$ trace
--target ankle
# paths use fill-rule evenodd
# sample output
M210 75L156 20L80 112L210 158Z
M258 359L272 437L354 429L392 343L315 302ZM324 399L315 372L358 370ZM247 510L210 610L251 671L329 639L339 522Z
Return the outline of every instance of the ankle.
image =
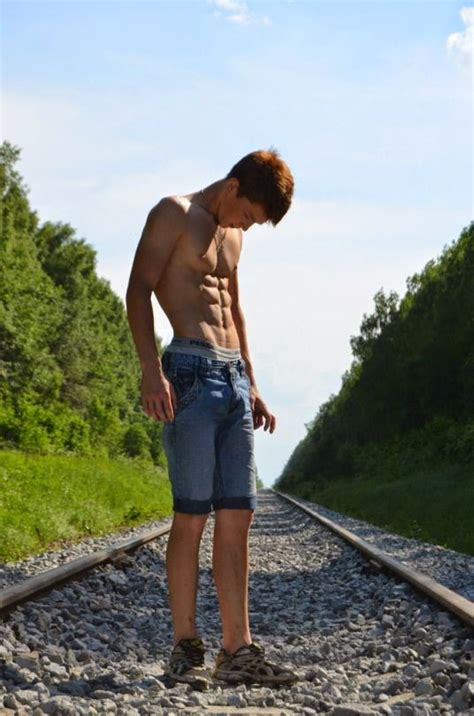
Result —
M196 639L201 637L195 632L193 633L185 633L175 637L174 640L174 646L175 646L183 639Z
M251 638L247 640L243 640L239 642L229 643L224 642L223 647L227 655L233 655L237 650L243 646L249 646L252 642Z

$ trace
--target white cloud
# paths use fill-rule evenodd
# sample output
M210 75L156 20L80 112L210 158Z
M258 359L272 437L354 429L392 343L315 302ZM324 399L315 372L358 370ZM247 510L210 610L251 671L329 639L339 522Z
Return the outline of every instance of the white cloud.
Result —
M247 3L240 0L208 0L208 3L215 8L214 13L215 17L222 17L226 20L235 24L243 25L247 25L251 23L255 23L267 25L271 24L269 16L259 16L249 10Z
M446 46L452 57L460 61L462 64L466 64L472 68L474 53L474 7L463 7L460 12L461 17L465 27L464 31L450 34L447 41Z

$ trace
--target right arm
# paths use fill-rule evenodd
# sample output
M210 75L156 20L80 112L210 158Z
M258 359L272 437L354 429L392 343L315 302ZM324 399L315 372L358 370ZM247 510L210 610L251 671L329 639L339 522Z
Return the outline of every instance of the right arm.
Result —
M178 239L185 229L186 214L181 205L171 198L165 197L149 213L135 255L129 280L126 296L127 316L142 370L141 394L143 407L146 413L157 420L173 419L173 405L176 401L172 384L168 382L164 376L155 341L151 295L161 278Z

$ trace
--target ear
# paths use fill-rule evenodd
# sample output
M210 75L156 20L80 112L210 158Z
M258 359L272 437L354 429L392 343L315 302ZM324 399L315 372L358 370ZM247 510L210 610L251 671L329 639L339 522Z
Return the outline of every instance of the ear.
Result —
M229 194L236 196L240 185L239 180L235 177L231 177L228 181L228 185L227 189Z

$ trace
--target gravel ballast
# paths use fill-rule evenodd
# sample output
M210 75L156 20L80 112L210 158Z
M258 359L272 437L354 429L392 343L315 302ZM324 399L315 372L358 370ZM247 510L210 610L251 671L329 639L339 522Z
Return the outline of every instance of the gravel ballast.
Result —
M361 520L334 511L317 504L297 497L297 500L314 511L331 520L387 553L401 562L418 570L431 577L444 586L456 592L468 600L474 600L474 556L460 553L448 548L395 534Z
M474 634L469 627L401 581L373 568L366 559L334 534L268 490L259 491L258 504L250 535L250 575L249 606L252 637L265 647L268 659L294 668L302 679L290 688L215 685L202 694L183 684L167 689L162 674L173 642L167 588L165 562L167 535L140 548L116 566L108 564L11 612L0 625L0 713L33 714L148 714L215 713L333 714L339 716L373 713L407 716L474 712ZM208 519L201 546L201 567L197 605L199 630L208 648L207 663L211 668L221 643L220 617L211 568L213 516ZM166 520L98 540L89 539L71 549L69 559L165 524ZM33 558L23 576L54 567L65 560L64 556Z

